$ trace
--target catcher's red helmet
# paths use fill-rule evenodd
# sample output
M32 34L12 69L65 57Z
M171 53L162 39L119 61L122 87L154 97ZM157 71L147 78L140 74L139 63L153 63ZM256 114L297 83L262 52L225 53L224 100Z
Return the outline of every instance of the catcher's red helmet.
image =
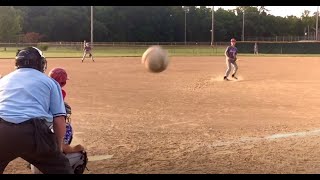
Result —
M54 68L49 72L49 76L57 81L60 85L62 87L66 84L66 80L68 80L69 79L67 74L65 70L62 68Z
M236 42L236 40L237 39L233 38L232 37L231 42Z

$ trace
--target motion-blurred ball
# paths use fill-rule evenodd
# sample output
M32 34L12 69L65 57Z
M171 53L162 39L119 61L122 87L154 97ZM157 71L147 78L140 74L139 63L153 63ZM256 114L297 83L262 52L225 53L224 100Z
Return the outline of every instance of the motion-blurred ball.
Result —
M151 72L158 73L164 71L167 67L169 63L169 61L168 52L160 46L151 46L143 53L142 60L142 64L144 64L147 69Z

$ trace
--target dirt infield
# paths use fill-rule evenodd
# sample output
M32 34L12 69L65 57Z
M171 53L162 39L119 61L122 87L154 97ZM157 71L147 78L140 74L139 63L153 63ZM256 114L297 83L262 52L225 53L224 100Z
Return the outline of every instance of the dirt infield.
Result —
M97 174L124 173L226 173L320 173L320 79L319 72L320 58L310 57L240 57L238 80L229 82L222 81L226 66L223 57L173 57L167 70L159 74L153 74L146 71L138 58L97 58L95 64L88 60L81 64L81 59L48 59L49 69L60 66L66 68L70 76L66 89L67 93L66 101L73 107L72 120L76 133L76 138L86 146L89 156L100 155L113 155L111 159L89 162L87 173ZM29 173L26 162L19 158L10 163L4 173ZM14 60L1 60L0 71L4 76L13 69Z

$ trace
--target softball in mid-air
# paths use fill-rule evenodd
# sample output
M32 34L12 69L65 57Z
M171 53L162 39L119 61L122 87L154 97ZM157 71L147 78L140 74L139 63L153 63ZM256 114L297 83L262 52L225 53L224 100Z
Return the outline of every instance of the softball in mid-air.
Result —
M164 71L167 67L169 63L169 58L167 50L164 49L160 46L151 46L143 53L141 61L150 72L157 73Z

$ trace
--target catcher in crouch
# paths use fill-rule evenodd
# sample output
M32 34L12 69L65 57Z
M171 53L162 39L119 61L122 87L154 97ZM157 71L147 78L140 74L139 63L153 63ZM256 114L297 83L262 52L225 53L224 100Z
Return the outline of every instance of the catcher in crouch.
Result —
M66 132L64 138L64 142L62 145L63 152L68 159L72 168L74 172L74 174L83 174L86 167L88 161L87 154L84 147L80 144L74 146L72 145L71 144L73 137L73 129L71 125L71 108L66 102L64 103L65 107L67 116L66 117ZM66 71L64 68L61 68L57 67L59 68L54 68L49 72L48 76L50 77L58 83L61 87L63 97L63 101L65 99L66 93L62 88L67 84L67 80L69 79ZM32 165L30 167L33 174L42 174L42 172L38 169Z
M90 47L89 43L85 43L85 45L83 49L84 53L83 51L82 63L83 62L87 54L89 54L89 57L91 57L91 59L94 63L95 62L93 58L92 51L91 53L92 48Z

